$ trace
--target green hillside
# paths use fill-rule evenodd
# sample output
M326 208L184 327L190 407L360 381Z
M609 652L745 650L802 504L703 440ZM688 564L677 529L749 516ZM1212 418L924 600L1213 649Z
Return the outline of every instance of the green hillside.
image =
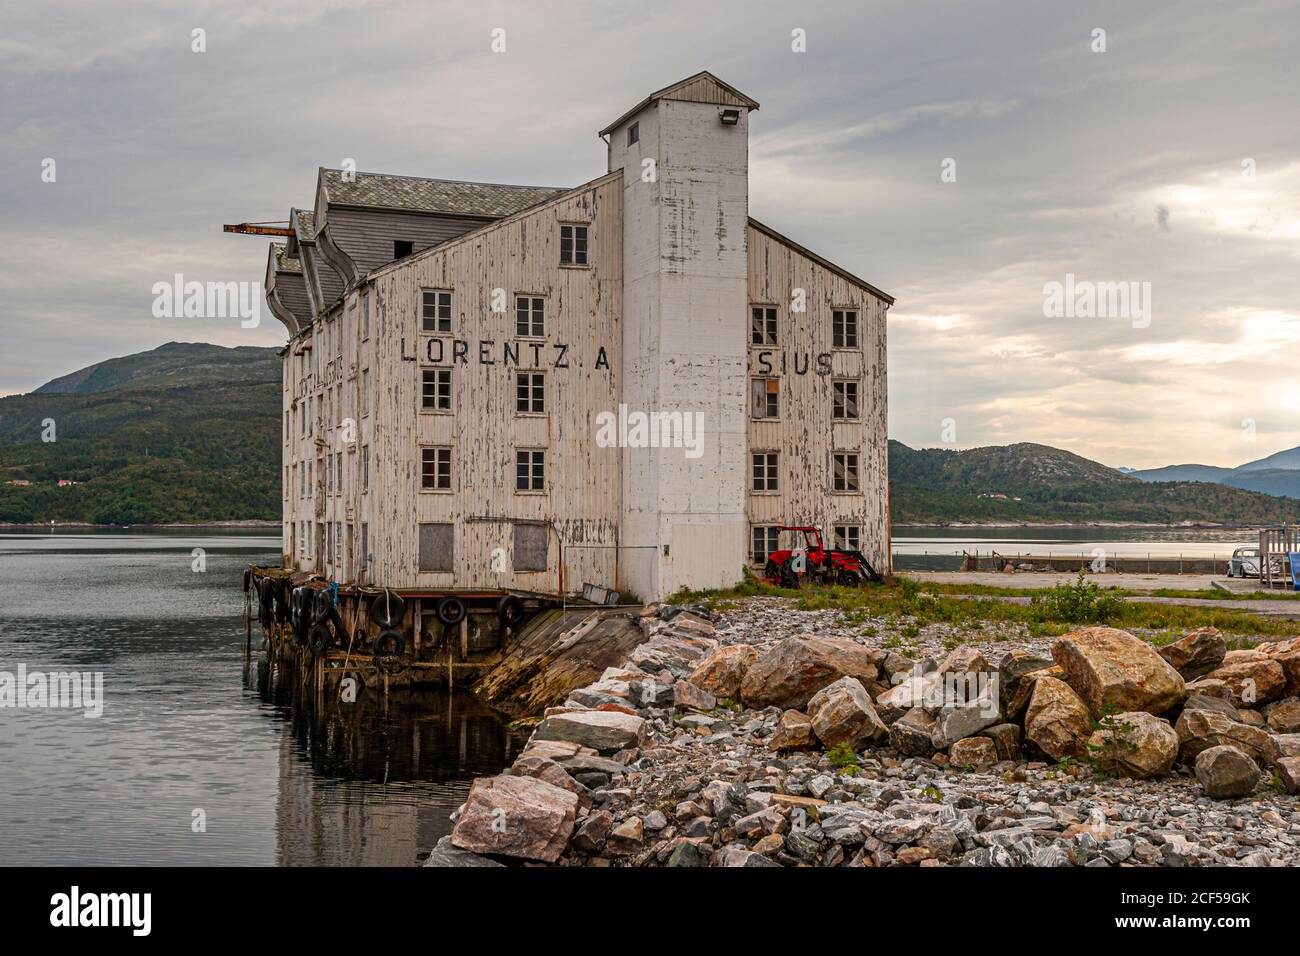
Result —
M100 524L135 524L279 518L280 363L275 349L227 348L203 344L170 343L152 351L106 362L58 379L30 394L0 399L0 523L84 522ZM41 441L46 419L54 419L56 441ZM62 478L80 483L59 489L55 483ZM31 480L31 486L11 486L10 480Z
M1027 443L962 450L914 449L895 441L889 442L892 520L896 524L962 522L1135 522L1160 524L1186 522L1254 525L1293 522L1300 518L1300 502L1217 484L1198 482L1147 482L1060 449ZM1007 495L1006 499L979 497L980 493Z

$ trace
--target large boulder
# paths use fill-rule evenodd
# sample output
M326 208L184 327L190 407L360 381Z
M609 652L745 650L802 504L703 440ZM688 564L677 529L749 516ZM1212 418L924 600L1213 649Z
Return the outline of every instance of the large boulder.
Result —
M949 674L986 673L990 669L983 655L978 649L967 646L960 646L951 651L947 657L936 670L937 675Z
M812 721L802 712L794 710L787 710L782 713L774 732L768 741L768 748L779 751L805 749L814 746L816 742Z
M1085 703L1094 717L1101 717L1104 713L1144 711L1159 714L1179 704L1185 696L1184 681L1177 671L1147 643L1122 630L1106 627L1088 627L1066 634L1054 642L1051 649L1053 657L1066 673L1066 680Z
M1166 721L1143 711L1113 715L1100 721L1102 727L1093 733L1088 742L1088 748L1096 767L1104 773L1141 779L1163 776L1170 772L1179 752L1179 738L1172 726Z
M934 717L921 707L914 707L906 712L889 727L890 744L902 754L913 756L927 756L935 752L935 748L932 743L932 737L936 721Z
M818 691L843 677L855 677L865 684L876 681L881 652L868 649L850 640L798 635L784 640L759 657L748 669L741 683L740 694L746 704L757 707L774 706L785 708L803 708Z
M887 724L891 724L913 709L935 712L942 706L943 680L936 673L921 674L914 671L887 690L878 695L875 702L878 713Z
M1216 799L1236 798L1248 795L1253 791L1261 776L1258 766L1250 756L1233 746L1220 745L1205 749L1198 754L1195 761L1195 775L1207 795Z
M1179 640L1159 649L1159 654L1186 680L1192 680L1207 674L1221 665L1226 653L1226 643L1218 629L1211 627L1195 629Z
M1041 677L1036 680L1025 718L1025 737L1054 760L1068 757L1082 758L1087 755L1086 744L1092 732L1092 719L1087 707L1079 696L1063 681L1048 677Z
M722 646L704 658L688 678L691 683L722 698L734 698L738 696L743 677L748 669L758 658L758 652L747 644Z
M1292 734L1300 732L1300 698L1290 697L1270 705L1265 709L1268 726L1275 734Z
M981 772L987 770L998 762L999 756L995 742L987 736L973 736L956 741L951 746L949 753L951 766L961 768L969 768Z
M1287 794L1296 795L1300 790L1300 756L1287 756L1277 760L1275 766L1279 780Z
M1210 679L1222 681L1230 690L1235 704L1240 707L1256 707L1280 697L1287 687L1287 678L1281 663L1261 655L1253 659L1238 660L1215 669L1206 676Z
M450 840L455 847L477 854L494 854L554 863L563 851L574 829L578 797L569 791L529 776L502 775L474 780L465 804L459 811Z
M570 713L556 713L543 719L534 732L534 739L568 741L606 754L629 748L642 746L645 735L645 718L616 711L575 711Z
M887 738L888 730L875 711L868 693L859 680L853 677L844 677L818 691L808 703L808 714L817 737L827 749L844 743L856 752L870 742L881 742Z
M469 867L503 867L502 863L456 847L452 844L450 836L443 836L430 853L424 865L428 867L460 868Z
M985 687L983 696L966 698L962 701L945 706L935 714L935 726L932 732L932 743L936 749L946 749L957 741L977 733L1002 721L999 703L991 687Z
M1002 710L1008 720L1018 719L1028 705L1036 678L1055 665L1050 658L1026 651L1012 651L1003 658L999 665L999 688Z
M1198 754L1209 748L1224 745L1230 745L1243 751L1256 761L1262 763L1270 762L1277 755L1277 746L1268 732L1233 719L1217 711L1195 708L1185 708L1174 727L1180 742L1180 760L1190 764Z

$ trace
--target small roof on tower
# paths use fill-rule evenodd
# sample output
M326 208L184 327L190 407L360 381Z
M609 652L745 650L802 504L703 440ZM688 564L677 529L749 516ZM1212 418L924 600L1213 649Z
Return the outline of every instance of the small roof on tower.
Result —
M604 137L656 100L664 99L713 104L759 110L758 102L747 96L707 71L703 71L655 92L650 95L597 134Z

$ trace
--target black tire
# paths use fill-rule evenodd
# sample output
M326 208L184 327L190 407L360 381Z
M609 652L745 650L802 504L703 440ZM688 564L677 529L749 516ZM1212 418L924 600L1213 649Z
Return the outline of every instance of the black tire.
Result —
M769 580L775 581L779 579L780 573L780 566L773 559L769 558L764 567L764 577Z
M258 614L260 623L264 625L270 625L272 621L273 600L272 583L269 579L264 578L257 581L258 605Z
M309 645L313 653L318 655L323 654L333 645L333 634L328 624L319 622L312 626L309 637Z
M405 637L400 631L393 629L385 629L372 640L372 655L377 658L394 657L399 657L403 654L405 647Z
M312 619L316 623L323 623L328 620L330 614L335 608L332 592L327 589L314 591Z
M848 569L840 569L836 576L836 583L842 586L853 587L858 586L861 582L857 573Z
M780 571L780 586L784 588L793 589L798 589L799 585L799 577L793 568L793 556L781 564Z
M448 596L439 601L436 610L437 617L444 625L458 625L466 617L466 606L460 598Z
M394 591L387 589L370 599L369 616L372 622L382 629L390 629L400 625L405 613L405 600Z
M501 624L506 627L516 628L522 624L526 615L522 601L513 595L504 595L498 603L497 608L497 614Z
M281 624L290 623L292 610L291 601L293 588L290 582L286 577L277 582L276 595L276 614L277 622Z

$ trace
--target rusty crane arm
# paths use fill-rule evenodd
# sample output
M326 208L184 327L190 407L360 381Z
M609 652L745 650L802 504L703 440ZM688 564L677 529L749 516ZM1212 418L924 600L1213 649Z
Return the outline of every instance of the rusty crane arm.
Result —
M264 222L229 224L223 225L223 232L250 235L256 235L290 237L294 235L293 229L285 222Z

